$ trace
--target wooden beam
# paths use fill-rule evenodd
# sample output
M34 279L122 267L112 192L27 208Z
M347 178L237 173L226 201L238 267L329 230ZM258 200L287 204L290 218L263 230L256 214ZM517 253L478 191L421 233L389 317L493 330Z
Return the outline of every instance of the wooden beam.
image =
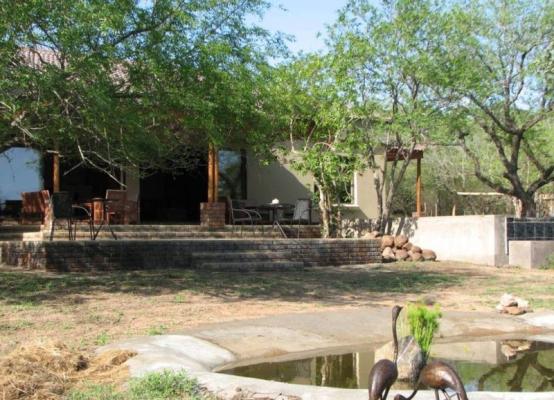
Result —
M208 203L213 203L218 201L218 183L219 179L218 156L217 151L214 145L210 143L208 151Z
M58 152L52 152L52 176L53 188L53 192L59 192L60 190L60 156Z
M417 165L416 186L416 215L417 217L421 217L422 194L421 168L421 158L417 158Z

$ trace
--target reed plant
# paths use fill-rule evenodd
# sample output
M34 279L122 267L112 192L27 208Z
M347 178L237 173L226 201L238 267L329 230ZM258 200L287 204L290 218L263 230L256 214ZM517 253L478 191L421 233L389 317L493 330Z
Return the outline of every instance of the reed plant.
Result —
M425 359L428 359L433 338L439 327L439 319L443 316L438 306L431 308L419 303L407 305L407 321L410 333L419 345L423 352Z

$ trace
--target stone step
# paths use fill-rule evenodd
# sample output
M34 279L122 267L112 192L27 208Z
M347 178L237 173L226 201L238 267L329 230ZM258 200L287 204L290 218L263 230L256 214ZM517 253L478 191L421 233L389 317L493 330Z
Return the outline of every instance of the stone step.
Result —
M291 252L283 251L260 250L256 251L237 251L215 252L196 252L191 254L191 260L193 265L200 265L206 263L231 262L288 262L292 257Z
M267 271L298 271L304 269L304 263L300 262L287 262L283 261L273 262L265 262L261 261L253 262L232 262L223 261L219 262L212 262L202 263L194 267L199 270L233 272Z
M264 232L264 234L253 232L244 232L241 234L238 232L183 232L128 232L114 231L117 239L142 240L171 239L220 238L280 238L281 234L277 232ZM54 240L66 240L68 236L67 230L56 229L54 233ZM89 235L88 231L82 230L76 232L76 240L89 240ZM97 235L97 239L111 239L112 236L109 230L103 230ZM44 237L47 241L50 236L49 232L45 232Z

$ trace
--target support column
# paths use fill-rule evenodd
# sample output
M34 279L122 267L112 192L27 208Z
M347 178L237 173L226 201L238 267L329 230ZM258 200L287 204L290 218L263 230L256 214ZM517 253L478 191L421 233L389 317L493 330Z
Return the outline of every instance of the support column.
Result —
M416 184L416 217L421 217L422 195L422 191L421 170L421 157L417 158L417 163Z
M60 157L59 152L55 151L56 152L52 152L52 174L53 192L59 192L60 190Z
M213 228L223 227L225 224L225 212L226 210L225 203L218 203L218 192L219 170L218 154L217 150L213 144L210 144L208 150L208 191L207 202L200 205L200 221L202 226Z

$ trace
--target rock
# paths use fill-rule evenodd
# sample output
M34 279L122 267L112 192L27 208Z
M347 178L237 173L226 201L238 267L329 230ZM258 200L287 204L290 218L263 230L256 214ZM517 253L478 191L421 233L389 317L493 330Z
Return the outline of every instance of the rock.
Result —
M381 239L381 249L383 250L387 247L393 247L394 245L394 237L390 235L383 235Z
M407 251L403 249L397 249L396 248L395 253L396 260L402 260L400 261L406 260L409 256Z
M528 301L518 297L516 297L516 299L517 307L526 311L530 310L529 309L529 303Z
M417 252L410 251L409 254L411 261L419 262L417 261L423 261L423 257L421 253L417 253Z
M419 247L415 245L413 245L411 249L412 252L417 253L422 253L422 249Z
M504 311L504 306L500 305L502 304L497 304L495 308L499 313L503 313Z
M394 243L395 247L400 249L401 248L407 243L409 242L409 240L407 236L403 235L399 235L394 238Z
M402 248L408 251L410 251L412 249L413 245L412 243L408 242L402 246Z
M511 294L507 293L505 293L501 296L500 301L499 305L500 304L503 307L517 306L518 304L516 297Z
M526 311L516 306L510 306L504 308L504 311L510 315L520 315L525 313Z
M379 230L375 230L370 233L376 238L378 238L382 236L381 232L377 231Z
M363 239L376 239L376 236L372 233L374 232L368 232L364 234L360 237Z
M395 254L394 253L391 247L385 247L382 253L383 260L386 261L391 261L396 260Z
M410 382L414 385L417 380L420 370L425 366L425 361L423 353L420 347L412 336L408 336L400 339L399 341L398 364L398 380ZM393 342L389 342L375 351L375 362L384 358L391 360L393 360Z
M421 253L425 261L435 261L437 258L436 254L433 250L425 249L421 251Z

